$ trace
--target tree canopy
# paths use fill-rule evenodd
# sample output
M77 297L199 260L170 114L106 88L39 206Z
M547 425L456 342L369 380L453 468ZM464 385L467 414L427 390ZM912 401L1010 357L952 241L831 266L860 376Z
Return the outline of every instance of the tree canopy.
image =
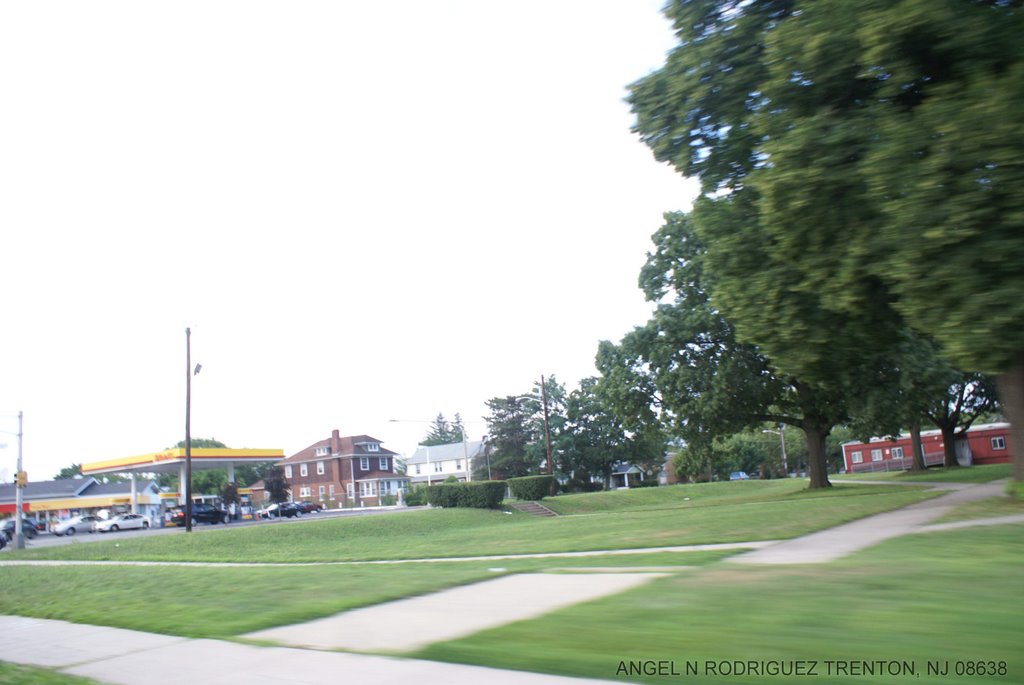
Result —
M895 357L907 325L935 340L943 354L961 369L998 374L1004 405L1014 425L1016 476L1024 476L1024 286L1024 235L1021 231L1023 167L1016 158L1024 147L1024 47L1021 2L1001 0L867 0L863 2L774 0L675 0L665 8L680 40L663 67L630 87L637 131L659 159L700 180L703 191L690 216L695 235L706 245L705 265L715 280L710 303L733 325L739 342L756 345L777 369L817 392L835 391L857 401Z

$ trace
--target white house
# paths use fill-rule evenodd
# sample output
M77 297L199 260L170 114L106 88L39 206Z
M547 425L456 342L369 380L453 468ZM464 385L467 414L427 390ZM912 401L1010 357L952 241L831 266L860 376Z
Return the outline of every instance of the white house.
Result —
M471 465L480 463L477 459L486 457L484 442L478 440L430 446L418 446L416 452L406 460L406 475L413 484L432 484L441 483L451 475L460 481L472 480Z

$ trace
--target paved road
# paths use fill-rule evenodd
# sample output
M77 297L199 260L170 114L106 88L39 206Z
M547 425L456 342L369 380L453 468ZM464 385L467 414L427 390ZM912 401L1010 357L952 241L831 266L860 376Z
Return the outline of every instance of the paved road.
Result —
M416 510L423 507L405 507L401 508L370 508L326 511L294 518L235 521L227 525L215 525L201 524L193 528L193 533L203 533L240 527L279 525L293 525L328 518L392 514ZM26 539L26 548L32 549L116 539L126 539L141 536L150 536L176 534L184 534L186 529L177 527L155 527L148 530L137 530L119 531L115 533L78 533L73 536L57 536L47 532L41 533L33 540ZM14 547L10 543L0 554Z

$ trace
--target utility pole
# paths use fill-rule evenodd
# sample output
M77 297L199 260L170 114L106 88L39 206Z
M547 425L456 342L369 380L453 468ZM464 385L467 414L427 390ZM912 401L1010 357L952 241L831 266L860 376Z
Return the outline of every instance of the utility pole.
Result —
M27 483L27 477L23 471L23 411L18 411L18 449L16 483L15 526L15 549L24 549L25 545L23 529L23 490Z
M549 415L544 376L541 374L541 387L543 408L546 450L547 464L547 469L548 475L553 475L553 471L551 455L550 433L549 426Z
M186 369L187 373L186 388L185 442L186 479L185 486L185 516L186 532L192 532L192 476L190 420L191 386L192 368L190 354L190 328L186 328Z

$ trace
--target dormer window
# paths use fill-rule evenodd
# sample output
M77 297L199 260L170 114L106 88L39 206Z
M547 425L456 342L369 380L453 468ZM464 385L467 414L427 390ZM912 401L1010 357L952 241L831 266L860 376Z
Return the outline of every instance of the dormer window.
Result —
M315 456L319 457L324 456L329 456L329 447L325 446L320 446L322 447L317 447L315 452Z
M366 443L366 450L369 452L379 452L380 448L379 443Z

